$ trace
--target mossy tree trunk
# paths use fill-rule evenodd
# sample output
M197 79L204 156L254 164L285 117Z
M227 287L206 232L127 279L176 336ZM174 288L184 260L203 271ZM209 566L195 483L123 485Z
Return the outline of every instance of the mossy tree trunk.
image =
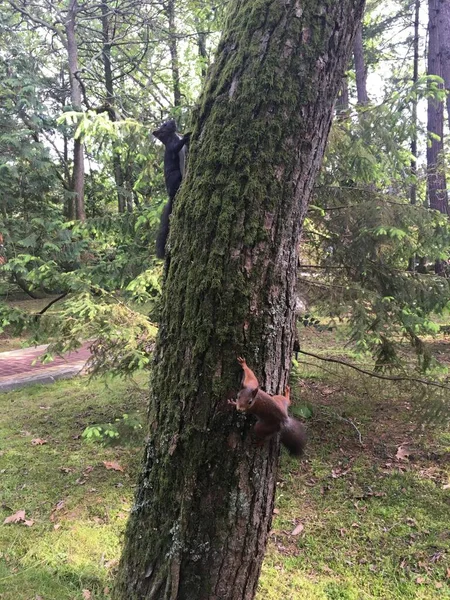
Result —
M364 0L233 0L230 5L228 17L215 62L209 74L194 122L187 176L177 199L171 225L170 245L149 411L150 433L135 502L128 525L115 595L120 600L248 600L253 599L271 522L279 447L276 439L257 449L252 442L251 424L227 405L227 399L236 396L241 374L235 357L242 354L255 370L264 389L272 393L282 391L288 378L294 334L295 282L299 236L314 180L320 165L330 125L334 99L337 94L363 7Z

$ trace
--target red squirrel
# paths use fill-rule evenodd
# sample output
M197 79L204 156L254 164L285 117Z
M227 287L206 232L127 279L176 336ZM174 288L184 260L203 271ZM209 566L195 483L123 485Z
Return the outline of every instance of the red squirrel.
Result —
M227 401L239 411L255 415L258 419L254 427L254 433L259 440L263 442L279 432L282 443L292 455L299 456L303 453L306 442L306 430L302 423L288 415L288 408L290 404L290 388L286 385L285 396L277 395L271 396L260 389L258 380L253 372L248 366L244 358L238 357L237 359L244 372L240 390L236 401L232 400Z

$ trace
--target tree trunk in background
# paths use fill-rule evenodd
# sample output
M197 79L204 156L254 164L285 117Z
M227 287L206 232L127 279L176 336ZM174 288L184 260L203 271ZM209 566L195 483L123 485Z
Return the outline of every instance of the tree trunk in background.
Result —
M444 102L439 100L429 97L428 102L428 111L427 128L429 138L427 148L427 179L428 199L430 208L438 210L442 213L448 214L448 205L445 176L443 168L443 134ZM428 75L435 75L442 76L440 61L439 48L438 12L440 0L429 0L428 49Z
M106 110L111 121L116 122L115 101L114 88L112 72L111 57L110 23L109 21L110 11L107 0L102 0L101 5L102 41L102 58L104 69L104 74L106 93ZM113 168L116 187L119 213L124 213L126 209L125 179L123 175L120 157L116 150L118 144L112 143L113 157Z
M76 75L79 69L78 64L78 53L75 30L76 19L76 15L78 8L77 0L69 0L67 9L65 27L67 39L67 46L71 96L71 101L73 110L81 112L82 108L81 103L81 85ZM84 150L82 141L79 138L74 140L72 185L74 196L74 200L72 214L77 219L84 221L86 217L84 203Z
M102 59L104 67L104 73L106 93L106 104L105 108L111 121L113 122L117 121L118 117L116 110L116 100L114 90L114 83L112 71L111 53L112 43L110 32L110 19L111 9L107 0L103 0L101 4L102 40L103 44L102 49ZM119 213L129 212L133 212L133 185L132 180L127 180L127 173L122 165L121 158L118 152L119 144L113 141L112 145L113 155L113 168L116 187Z
M450 0L439 0L438 25L440 49L441 69L441 73L444 80L445 87L448 93L446 100L447 112L447 117L450 130Z
M206 77L208 65L208 56L206 46L206 34L201 31L201 25L198 19L196 20L197 38L197 42L198 52L201 62L201 76L203 80Z
M178 50L177 35L175 19L175 0L167 0L165 7L165 12L168 18L169 40L169 47L171 58L171 63L173 86L174 104L175 108L181 106L181 97L180 78L178 54Z
M367 87L366 83L367 79L367 74L364 57L364 52L362 32L362 24L361 22L356 33L353 48L353 52L355 67L355 72L358 104L363 106L369 103L369 98L367 92Z
M273 393L283 390L288 379L294 335L296 266L301 226L324 151L334 103L352 47L354 33L362 13L364 0L303 0L236 0L229 2L227 22L194 119L189 168L173 214L152 385L149 414L151 434L145 453L145 461L128 526L115 594L120 600L251 600L254 596L272 518L279 448L277 438L255 449L249 422L226 403L237 392L242 374L235 357L242 354L256 372L264 390Z
M417 129L418 125L417 114L417 97L414 97L412 107L412 127L411 150L412 157L410 170L412 181L410 188L410 203L415 205L417 201L417 184L416 180L417 174ZM419 30L420 0L415 0L414 15L414 27L413 50L413 85L417 84L419 68Z
M335 108L337 117L341 113L345 113L349 108L349 97L348 80L348 76L344 75L338 95L336 102Z

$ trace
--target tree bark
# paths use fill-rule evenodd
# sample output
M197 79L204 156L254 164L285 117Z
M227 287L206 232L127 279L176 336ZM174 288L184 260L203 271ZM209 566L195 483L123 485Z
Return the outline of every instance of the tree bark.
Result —
M251 600L254 596L272 517L279 447L277 438L255 449L248 421L229 407L226 401L237 393L241 372L235 357L243 354L268 393L283 391L289 374L294 333L296 265L300 231L316 175L322 161L334 103L351 50L354 33L362 13L364 0L342 0L338 3L325 0L235 0L229 3L228 20L194 118L187 176L177 198L172 220L159 334L156 348L149 413L151 435L146 447L144 465L129 522L114 598L125 600Z
M362 22L358 28L355 37L353 47L353 53L354 59L357 94L357 104L363 106L369 103L369 99L367 91L367 72L365 64L362 30Z
M65 26L66 33L70 83L71 95L71 101L73 109L80 112L82 108L82 92L80 83L77 75L79 70L78 61L78 51L75 31L78 6L77 0L68 0L68 7L66 15ZM73 213L77 219L84 221L86 218L84 202L84 150L82 141L79 138L74 140L72 186L74 197L74 211L68 211Z
M444 82L445 87L448 93L446 100L448 124L450 129L450 0L439 0L438 24L440 48L441 72Z
M430 208L438 210L442 213L449 214L445 175L443 167L443 137L444 101L428 97L427 126L429 138L427 148L427 177L428 199ZM438 20L439 0L429 0L428 51L428 75L435 75L442 76L440 57L439 53L440 45L439 39Z

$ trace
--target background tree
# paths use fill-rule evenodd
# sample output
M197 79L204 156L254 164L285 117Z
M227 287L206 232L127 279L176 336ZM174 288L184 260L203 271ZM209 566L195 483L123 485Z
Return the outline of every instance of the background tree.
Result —
M363 7L361 0L322 5L312 2L230 2L227 24L194 121L194 129L188 175L177 202L172 229L155 370L152 380L151 417L153 435L147 446L145 464L129 524L116 593L116 598L202 599L218 597L233 599L253 598L271 519L278 448L276 440L262 449L253 448L246 427L241 434L226 401L238 386L237 353L245 354L270 393L283 389L288 376L294 332L294 297L298 242L303 218L325 146L333 106Z
M450 128L450 0L440 0L438 11L438 26L440 50L439 50L441 65L441 73L444 80L445 89L447 90L446 104L447 108L447 116L449 127Z
M427 117L428 115L427 127L429 139L427 147L427 173L428 199L430 207L445 214L449 214L449 210L446 187L446 180L444 168L444 105L442 96L438 97L429 96L428 101ZM428 43L428 63L427 72L429 76L442 77L438 20L440 0L429 0ZM439 89L444 88L439 79L437 85Z

